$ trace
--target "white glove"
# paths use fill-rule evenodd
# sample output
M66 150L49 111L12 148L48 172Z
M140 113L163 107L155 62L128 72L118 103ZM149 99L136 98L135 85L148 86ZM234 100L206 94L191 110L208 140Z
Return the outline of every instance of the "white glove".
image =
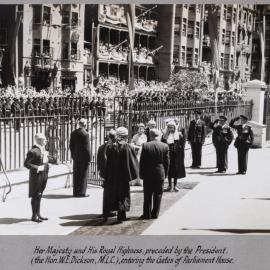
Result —
M42 172L40 171L44 171L45 167L45 165L40 165L42 166L38 166L37 173Z

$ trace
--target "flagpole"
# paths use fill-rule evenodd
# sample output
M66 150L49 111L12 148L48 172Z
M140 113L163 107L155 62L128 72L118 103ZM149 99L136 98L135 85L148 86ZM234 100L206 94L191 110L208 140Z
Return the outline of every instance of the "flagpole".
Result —
M16 35L15 46L15 81L17 92L19 87L18 84L18 35ZM15 10L15 21L17 20L18 12L18 5L16 5Z

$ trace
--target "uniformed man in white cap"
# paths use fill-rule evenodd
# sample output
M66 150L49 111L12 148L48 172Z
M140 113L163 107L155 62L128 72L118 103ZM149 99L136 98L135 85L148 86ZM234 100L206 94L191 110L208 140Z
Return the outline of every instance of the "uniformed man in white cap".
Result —
M86 194L88 177L88 171L91 159L90 142L89 134L86 129L87 123L87 119L81 119L79 122L79 128L72 132L70 140L70 146L71 156L73 160L73 197L85 197L90 196Z
M113 186L112 191L110 195L110 203L107 203L111 208L106 210L110 211L118 211L117 219L117 223L121 223L127 219L126 215L126 211L130 211L130 181L138 178L139 174L139 166L135 151L128 143L128 130L124 127L120 127L116 129L116 143L115 147L109 148L106 153L107 153L107 161L105 173L105 179Z
M237 174L241 174L245 175L247 170L248 158L248 153L249 149L252 145L254 140L254 136L253 131L251 126L247 124L249 118L244 115L240 115L239 117L234 118L230 121L229 125L237 131L237 136L234 145L237 149L238 155L238 170ZM237 121L240 120L240 124L235 124L236 120Z
M40 205L43 192L45 190L48 178L49 167L48 163L56 163L56 160L45 150L45 146L47 142L45 135L41 133L35 134L35 139L36 143L28 153L24 163L24 166L30 170L29 175L29 197L31 198L32 214L32 221L40 223L44 220L48 220L48 218L41 216L40 211Z

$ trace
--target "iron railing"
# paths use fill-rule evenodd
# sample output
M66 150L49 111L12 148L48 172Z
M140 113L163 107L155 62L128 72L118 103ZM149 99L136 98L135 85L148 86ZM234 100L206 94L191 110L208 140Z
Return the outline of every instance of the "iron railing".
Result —
M69 149L69 143L71 132L75 130L78 126L78 119L80 115L75 116L67 115L58 115L57 117L53 116L44 116L10 117L0 118L0 154L3 166L7 171L23 168L26 155L28 151L35 143L34 138L35 134L41 132L45 134L48 140L47 148L50 153L57 157L58 163L71 163L71 157ZM89 171L89 183L101 185L102 181L98 175L96 159L98 147L104 143L105 134L107 133L107 129L112 127L106 127L106 122L104 117L100 117L89 115L87 118L87 129L89 132L90 137L91 161Z
M166 124L165 122L168 118L172 118L178 121L178 122L181 127L188 128L190 122L194 117L194 112L197 110L201 111L206 124L208 124L220 115L225 115L229 120L241 114L247 115L250 120L252 117L252 101L238 101L236 100L224 102L208 102L178 101L180 100L165 102L137 102L131 99L124 97L115 97L115 105L114 122L116 126L124 125L129 127L131 136L136 132L137 126L140 122L145 124L151 119L155 120L159 129L164 129Z

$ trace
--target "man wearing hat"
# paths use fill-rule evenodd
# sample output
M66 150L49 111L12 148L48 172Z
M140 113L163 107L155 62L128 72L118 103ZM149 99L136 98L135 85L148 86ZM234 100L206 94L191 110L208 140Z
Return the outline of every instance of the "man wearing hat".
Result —
M201 112L199 111L195 111L195 119L190 122L190 125L188 131L188 142L190 143L192 152L192 163L191 168L199 168L201 167L201 163L202 145L204 144L206 135L206 127L205 123L201 118Z
M231 129L227 123L226 124L227 118L224 116L220 116L219 119L215 120L214 122L210 124L210 128L213 129L213 138L212 136L213 143L216 149L217 166L218 170L217 171L218 173L222 173L226 172L227 168L227 156L228 148L231 143L233 139L233 134Z
M115 147L108 148L106 152L107 156L107 160L104 178L109 182L112 188L112 191L110 195L110 201L108 201L109 211L117 211L117 223L121 223L127 219L126 212L130 210L130 186L129 182L133 180L138 178L139 174L139 167L135 152L133 148L128 144L128 130L124 127L120 127L116 129L116 142Z
M86 193L88 176L88 170L91 159L90 142L89 135L86 129L87 124L87 120L82 118L79 122L79 128L72 132L70 140L70 146L71 156L73 160L73 197L87 197Z
M147 128L145 129L145 133L147 137L147 142L151 141L150 140L150 136L149 132L151 128L152 129L156 128L156 122L154 120L150 120L147 125Z
M160 142L161 136L161 132L157 129L150 129L150 142L145 143L143 146L140 163L140 176L143 180L144 194L143 215L139 218L144 219L157 218L159 214L161 201L162 198L164 181L168 174L169 162L169 147L164 142Z
M36 143L28 153L24 163L24 166L30 170L29 175L29 197L31 198L32 214L32 221L40 223L41 221L49 219L40 215L40 206L42 195L47 183L48 177L49 167L48 163L55 163L55 159L51 156L49 154L45 149L46 142L46 138L44 134L39 133L35 135L35 139Z
M231 120L229 125L237 131L237 136L234 145L237 149L238 153L238 173L236 174L246 174L247 168L248 157L248 153L249 149L253 143L254 139L253 131L252 130L251 126L247 125L248 118L244 115L240 115L240 116L235 118ZM241 122L239 125L235 124L236 120L237 121L240 120Z

